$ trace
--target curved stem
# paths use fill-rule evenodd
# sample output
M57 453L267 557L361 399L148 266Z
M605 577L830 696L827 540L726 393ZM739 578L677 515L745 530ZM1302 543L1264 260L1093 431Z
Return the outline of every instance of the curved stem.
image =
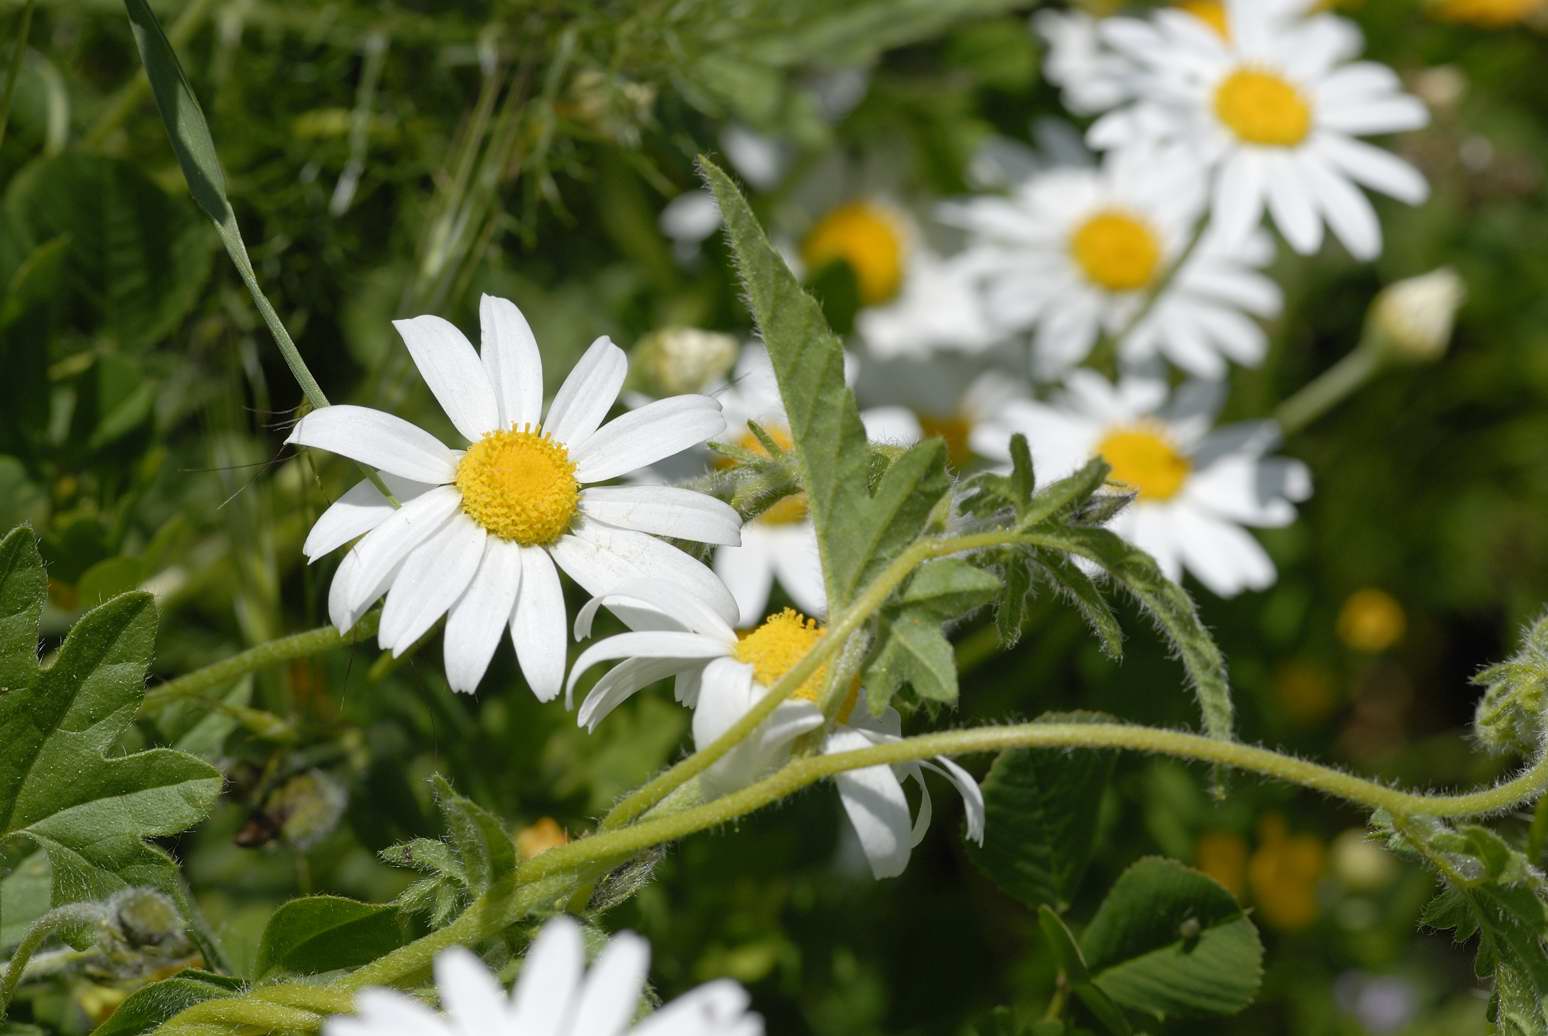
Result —
M1302 430L1361 387L1380 370L1383 360L1378 350L1363 342L1332 366L1281 404L1273 415L1283 435L1288 436Z
M339 634L333 626L325 626L269 641L160 685L147 692L142 705L142 713L150 713L180 701L196 697L226 685L248 673L284 662L321 653L334 648L355 644L375 634L380 613L364 616L348 634Z
M58 907L49 911L33 922L0 974L0 1019L4 1018L17 988L21 983L36 952L50 936L66 927L99 924L103 921L103 909L95 903L79 903Z

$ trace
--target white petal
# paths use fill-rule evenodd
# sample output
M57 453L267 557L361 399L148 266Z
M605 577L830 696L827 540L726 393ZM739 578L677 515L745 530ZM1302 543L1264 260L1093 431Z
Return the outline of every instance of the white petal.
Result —
M1337 131L1357 135L1392 133L1420 128L1428 124L1428 113L1423 104L1415 98L1407 95L1391 96L1350 101L1325 108L1318 113L1318 125Z
M1220 236L1221 240L1232 245L1245 239L1260 222L1263 208L1264 172L1260 156L1244 151L1236 154L1218 174L1212 213L1213 223L1211 230Z
M900 782L890 766L878 765L844 772L833 776L844 809L857 836L875 877L880 879L899 876L907 866L912 844L913 824L907 800ZM856 731L839 729L830 736L824 748L825 755L867 748L872 742Z
M1287 156L1272 156L1266 163L1266 197L1271 216L1293 249L1302 254L1314 254L1322 243L1322 223L1292 160Z
M1422 174L1411 164L1376 146L1335 133L1323 133L1316 137L1313 152L1325 157L1354 180L1372 189L1412 205L1420 204L1428 197L1429 187Z
M729 751L703 774L704 786L715 793L723 793L746 785L776 767L787 756L790 743L802 734L821 726L825 720L815 703L787 699L752 734ZM699 700L694 712L692 729L696 748L702 750L727 732L767 693L767 688L754 682L752 668L732 658L721 658L711 662L703 671Z
M370 988L358 993L355 1001L356 1015L329 1019L324 1028L325 1036L459 1036L445 1018L429 1009L424 1003L392 990Z
M448 321L432 314L394 322L393 326L400 334L424 380L458 432L470 442L475 442L499 426L499 411L489 379L476 351L461 332Z
M482 559L487 532L469 517L459 513L421 546L411 552L389 591L382 615L378 638L382 648L398 656L428 631L451 607L468 587Z
M749 994L737 982L722 979L699 987L678 998L651 1015L632 1030L631 1036L729 1036L726 1028L743 1019L750 1002Z
M431 434L393 415L369 408L350 405L333 405L310 412L298 422L285 443L322 449L412 481L436 485L448 484L454 479L459 454L445 446Z
M684 552L652 536L612 526L582 514L569 532L550 547L556 562L591 595L607 593L628 580L655 578L671 580L726 616L736 615L736 605L729 592L707 567Z
M938 772L953 784L963 801L966 826L966 837L979 845L983 844L986 820L985 802L980 786L966 770L947 757L941 756L921 764Z
M637 1009L645 982L649 958L649 947L645 940L628 931L613 937L592 965L579 996L578 1009L569 1027L575 1036L621 1036Z
M541 355L531 328L517 306L509 300L485 294L480 299L481 360L494 392L500 415L500 427L538 426L542 416L543 378Z
M600 662L623 658L669 658L683 660L709 659L727 656L731 646L723 639L690 632L664 631L627 632L606 638L588 647L576 661L567 684L567 691L572 691L580 676Z
M581 491L579 503L581 511L607 524L639 532L720 545L737 545L741 538L741 519L736 510L725 503L709 495L678 487L642 486L590 487Z
M471 583L449 612L444 633L444 658L448 682L454 691L472 693L481 680L513 615L521 581L522 569L520 546L491 536L486 539L483 558Z
M621 415L600 428L572 449L571 457L576 464L575 478L582 483L600 482L648 466L721 434L727 426L719 402L710 397L699 395L681 395L655 401Z
M773 553L773 563L779 583L801 611L810 616L821 617L827 614L826 589L813 526L803 525L790 530L782 538L787 544Z
M592 732L617 707L643 688L671 676L678 676L685 661L678 658L640 658L636 657L622 662L609 671L590 688L577 713L577 724Z
M573 450L578 450L597 429L616 400L627 373L627 359L623 352L604 335L595 341L577 363L556 394L543 425L544 434Z
M557 572L546 550L540 547L523 547L521 584L511 622L511 634L522 673L539 701L552 701L562 689L567 652L565 601Z
M577 641L590 637L593 621L598 610L605 606L617 613L621 609L632 615L643 607L662 620L649 628L665 630L685 629L734 644L736 639L731 624L735 617L722 615L703 601L676 584L655 579L635 579L620 583L612 592L593 597L578 611L573 634ZM631 623L636 630L646 627Z
M1303 155L1300 163L1314 192L1317 202L1333 232L1355 258L1368 261L1375 258L1381 251L1382 237L1380 225L1369 199L1351 184L1344 174L1316 154Z
M362 480L345 492L314 523L301 550L309 561L313 561L376 527L396 509L369 480ZM432 486L403 479L386 473L380 476L401 505L429 490Z
M404 561L410 552L444 526L459 509L461 494L452 486L438 486L397 509L349 551L357 560L350 586L346 590L342 604L352 611L372 599L373 588L379 587L384 576Z
M571 918L562 915L549 921L531 944L518 977L512 996L514 1011L509 1033L524 1036L564 1036L570 1029L561 1027L572 1012L584 971L584 945L580 926Z
M507 997L483 962L471 952L460 946L454 946L441 952L434 960L434 974L443 1009L460 1032L496 1034L505 1031L509 1023Z
M1184 566L1212 592L1223 597L1233 596L1246 589L1262 589L1272 584L1276 573L1273 564L1256 540L1234 524L1206 516L1188 507L1173 508L1171 519Z
M755 522L744 527L742 545L738 547L722 547L715 552L713 561L715 574L720 578L734 597L737 608L737 624L744 627L754 626L763 618L774 581L774 561L766 540L759 535L759 528Z

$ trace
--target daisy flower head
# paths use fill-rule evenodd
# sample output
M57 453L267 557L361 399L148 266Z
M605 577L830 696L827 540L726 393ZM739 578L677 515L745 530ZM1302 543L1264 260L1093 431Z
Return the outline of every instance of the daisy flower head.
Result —
M1429 191L1423 176L1409 163L1359 138L1416 129L1429 121L1423 103L1403 91L1397 76L1382 64L1352 60L1363 45L1352 23L1327 14L1302 15L1307 5L1299 0L1228 0L1224 7L1227 32L1220 33L1180 11L1158 11L1150 20L1110 19L1101 26L1104 38L1136 64L1139 99L1100 118L1087 137L1098 149L1136 150L1158 165L1194 166L1211 181L1212 214L1217 229L1227 240L1241 239L1260 223L1265 209L1294 250L1308 254L1320 249L1326 225L1356 258L1373 259L1381 250L1380 226L1361 186L1411 204L1423 202Z
M644 990L651 949L641 937L627 932L612 936L588 970L581 926L570 918L562 915L546 923L530 947L512 992L505 992L487 966L471 952L458 946L441 952L433 963L441 1010L434 1011L419 1000L393 990L370 988L357 994L355 1015L331 1017L324 1025L324 1036L689 1036L763 1036L763 1019L748 1011L749 996L738 983L728 980L709 982L634 1022Z
M745 715L824 637L824 626L790 609L770 616L749 632L739 633L719 615L675 587L641 581L588 604L576 621L577 639L590 635L590 618L599 606L648 609L660 616L655 629L616 635L594 643L577 659L569 684L598 662L624 659L591 687L578 712L578 722L592 731L618 705L642 688L669 675L677 676L678 700L694 710L692 726L696 749L713 743ZM968 838L982 845L985 817L981 789L969 774L945 756L916 763L870 766L833 776L845 814L877 879L900 875L931 821L932 805L923 770L932 770L950 781L964 801ZM833 755L899 739L902 719L891 707L874 717L857 707L862 692L857 679L829 725L818 705L829 675L824 663L749 736L705 771L702 779L710 790L720 794L746 785L783 763L797 737L825 728L819 751ZM922 794L917 814L910 806L903 785L908 778L916 781Z
M540 700L551 700L560 690L566 658L565 604L558 574L560 568L591 595L644 575L685 585L707 599L729 602L726 590L706 567L657 535L731 545L738 541L739 518L731 507L706 495L667 486L598 486L717 436L726 424L716 399L684 394L657 401L604 423L623 385L627 366L624 353L605 337L596 340L568 376L544 415L541 358L531 329L514 303L486 295L480 301L481 349L477 351L454 325L433 315L394 322L421 374L467 448L450 448L430 433L392 414L351 404L323 407L300 419L286 442L330 451L377 470L398 504L386 498L367 480L356 484L318 518L302 548L311 562L352 541L328 593L330 618L345 632L385 593L378 635L382 648L400 654L446 615L444 652L448 682L457 692L475 689L508 628L522 673Z
M970 251L990 319L1007 330L1032 331L1032 374L1040 380L1055 380L1086 357L1102 335L1115 336L1121 357L1133 362L1160 355L1199 376L1219 376L1230 359L1247 365L1260 361L1266 350L1266 335L1253 318L1277 314L1281 293L1261 269L1272 257L1272 246L1264 235L1249 233L1231 239L1207 229L1195 241L1205 202L1200 182L1187 167L1153 165L1137 153L1110 155L1098 166L1061 168L1030 178L1007 196L983 196L943 206L942 218L970 232Z
M1172 392L1154 370L1130 373L1115 385L1093 372L1079 369L1069 375L1063 392L1050 404L1024 400L1008 406L997 421L982 428L974 444L985 455L1007 458L1009 437L1018 432L1026 436L1039 477L1056 479L1072 472L1099 455L1112 467L1109 480L1135 499L1109 523L1114 532L1152 555L1163 571L1177 581L1185 568L1216 595L1224 596L1270 587L1277 575L1270 557L1244 527L1283 527L1295 520L1295 504L1310 497L1311 481L1307 468L1299 461L1267 455L1279 440L1278 427L1269 421L1212 427L1225 394L1221 382L1191 381Z

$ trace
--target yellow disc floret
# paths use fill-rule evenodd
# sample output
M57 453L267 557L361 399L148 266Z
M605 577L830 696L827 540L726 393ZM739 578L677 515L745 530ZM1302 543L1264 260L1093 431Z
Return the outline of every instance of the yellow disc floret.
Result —
M1140 290L1151 284L1159 269L1162 256L1161 242L1157 234L1146 222L1134 215L1114 209L1106 209L1096 213L1080 223L1071 236L1069 244L1071 254L1087 279L1108 291L1123 292Z
M545 545L553 542L568 529L578 507L579 486L574 476L575 467L565 446L526 426L519 429L493 431L469 448L457 468L455 483L462 496L462 509L489 533L524 546Z
M1190 461L1177 450L1160 426L1147 423L1113 429L1098 444L1097 451L1111 468L1111 479L1132 488L1142 500L1159 502L1171 499L1183 488L1191 469Z
M1312 122L1311 108L1299 89L1280 75L1263 69L1241 68L1228 75L1217 87L1214 96L1214 109L1218 118L1242 141L1260 146L1293 147L1302 143L1310 133Z
M794 610L788 608L768 618L756 629L741 634L732 655L736 660L752 667L755 681L766 688L772 687L813 649L825 634L824 628L815 620L807 618ZM804 680L792 695L792 699L819 702L828 678L828 665L823 664ZM856 703L859 687L857 679L839 710L839 721L847 720Z
M1222 38L1229 41L1231 37L1227 12L1223 0L1181 0L1173 6L1204 22Z
M917 418L924 438L940 438L945 444L948 461L953 468L961 469L971 463L973 455L971 444L973 422L963 414L941 415L918 413Z
M844 260L855 273L861 303L875 305L893 299L901 288L906 252L905 236L899 219L883 207L872 202L856 201L839 206L820 219L805 238L800 253L808 269L815 271L836 261Z

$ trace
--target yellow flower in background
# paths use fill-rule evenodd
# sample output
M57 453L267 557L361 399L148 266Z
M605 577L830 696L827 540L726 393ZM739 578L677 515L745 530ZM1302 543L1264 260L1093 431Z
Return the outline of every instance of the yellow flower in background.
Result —
M1543 12L1548 7L1543 0L1434 0L1427 8L1431 16L1440 20L1489 28L1502 28L1521 23Z
M1376 654L1387 650L1401 640L1406 630L1406 615L1400 603L1388 593L1376 588L1366 588L1356 591L1347 598L1337 619L1336 629L1339 639L1350 648L1365 653Z
M1215 880L1233 894L1239 901L1244 898L1246 890L1246 872L1248 860L1248 847L1246 841L1239 835L1229 832L1217 831L1201 834L1195 847L1195 866L1202 872Z
M1311 726L1327 718L1338 707L1339 697L1335 684L1327 670L1311 662L1293 660L1279 667L1274 673L1272 687L1274 699L1289 720L1300 725Z
M814 225L802 243L801 257L808 269L814 272L836 261L844 261L855 273L861 303L875 306L894 298L901 288L908 251L906 225L900 217L885 206L876 202L863 200L846 203L830 211Z
M522 860L529 860L551 849L568 843L569 839L567 834L554 818L545 816L519 831L514 838L517 851Z
M1322 840L1307 834L1290 835L1284 817L1272 813L1261 820L1258 829L1259 845L1247 863L1247 881L1259 916L1266 924L1283 931L1292 931L1307 927L1315 921L1320 911L1317 885L1325 867L1326 853Z

